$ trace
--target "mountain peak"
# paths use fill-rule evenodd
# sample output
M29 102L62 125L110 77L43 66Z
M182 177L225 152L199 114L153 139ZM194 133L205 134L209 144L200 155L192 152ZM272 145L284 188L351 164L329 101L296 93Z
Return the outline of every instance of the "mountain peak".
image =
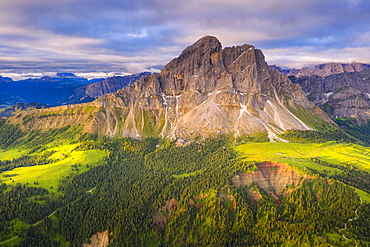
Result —
M221 77L225 69L222 60L222 47L218 39L212 36L205 36L186 48L180 55L180 56L174 59L164 67L161 73L165 83L162 84L164 92L167 94L177 95L186 91L193 91L206 92L208 93L214 90L217 79Z
M214 51L222 49L220 48L222 47L220 42L216 37L212 36L205 36L201 38L192 45L190 46L186 49L184 51L185 53L188 49L195 50L207 50Z
M68 124L72 125L91 119L89 124L83 123L86 130L110 136L123 136L138 137L159 136L175 138L192 138L200 136L204 137L221 134L233 135L237 138L244 135L252 135L259 132L267 133L271 141L278 140L277 134L286 130L295 129L306 130L313 129L297 118L290 109L298 109L314 107L311 103L307 101L303 92L298 85L292 84L286 75L269 69L262 52L251 45L234 46L222 49L221 43L214 36L205 36L186 48L179 56L167 64L159 74L143 77L126 88L103 96L89 104L102 111L96 111L96 115L92 117L83 116L83 109L80 115L68 116ZM61 122L49 117L43 117L39 122L35 113L35 120L27 123L30 128L47 128Z
M212 36L204 36L197 41L193 44L189 46L185 49L184 50L178 58L181 61L191 56L191 54L196 54L202 56L202 55L211 54L221 51L222 47L221 43L220 42L216 37Z

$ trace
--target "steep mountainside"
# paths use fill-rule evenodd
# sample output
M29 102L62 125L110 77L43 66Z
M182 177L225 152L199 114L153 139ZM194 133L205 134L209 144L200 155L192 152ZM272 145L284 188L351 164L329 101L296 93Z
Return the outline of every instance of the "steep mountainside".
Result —
M313 76L309 77L291 78L294 83L300 84L304 92L308 95L308 99L310 100L322 109L333 118L341 117L345 117L369 119L370 115L370 69L357 72L337 74L325 77Z
M331 121L324 113L307 100L299 85L291 83L287 76L275 70L271 70L265 61L262 52L250 45L222 48L220 42L214 37L206 36L184 50L181 55L165 66L160 74L143 77L127 88L116 93L107 94L90 103L80 105L38 110L28 113L19 114L10 120L16 123L23 123L27 128L40 129L61 127L65 125L83 124L86 131L96 132L110 136L129 136L133 137L150 136L163 136L188 138L218 134L233 134L237 137L262 132L268 133L271 140L278 139L275 134L290 129L308 130L313 129L294 115L314 117L316 113L326 120Z
M125 88L143 76L148 76L152 74L151 72L141 72L143 73L131 75L111 77L104 80L89 84L85 86L82 86L76 89L73 95L72 94L69 98L71 102L87 102L97 98L105 94L115 92L120 89Z
M33 109L37 109L46 108L49 106L41 103L18 103L10 107L8 107L4 109L0 109L0 117L9 117L13 115L18 111L28 110Z
M289 76L303 77L304 76L317 76L324 77L335 74L354 72L359 72L370 68L370 64L354 63L349 64L335 63L325 63L327 64L322 64L316 65L313 69L307 68L309 67L304 67L301 69L281 70L283 71L280 71L285 73Z

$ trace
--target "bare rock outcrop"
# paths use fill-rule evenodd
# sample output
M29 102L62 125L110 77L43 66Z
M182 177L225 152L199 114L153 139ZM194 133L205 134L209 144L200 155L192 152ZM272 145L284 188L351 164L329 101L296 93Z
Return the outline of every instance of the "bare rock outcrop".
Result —
M172 211L177 205L177 200L173 198L170 200L166 201L165 205L159 209L155 214L154 212L153 218L155 225L159 228L165 228L167 224L167 220L169 216L170 217Z
M250 45L246 45L222 49L220 42L215 37L206 36L184 50L181 55L166 65L160 74L142 78L126 89L118 91L116 96L123 99L123 105L128 106L128 111L124 126L124 134L131 136L145 136L145 121L150 121L155 126L154 131L163 136L190 138L197 135L230 134L237 136L247 135L262 131L276 133L290 129L300 129L307 130L312 129L294 115L286 106L298 104L308 108L314 105L306 100L304 94L298 85L293 85L286 76L276 71L270 70L261 51ZM96 103L100 103L105 106L106 98L112 96L108 95L98 99ZM272 140L275 135L270 135Z
M297 186L305 180L312 179L308 175L302 174L296 171L284 163L278 162L264 162L257 165L258 169L257 171L249 173L244 173L236 175L232 179L233 184L237 187L246 186L250 186L254 183L264 190L275 199L277 200L279 196L284 195L289 192L289 188L293 188ZM247 190L248 193L254 201L258 201L261 197L258 191L254 190L252 187Z
M90 243L84 243L83 242L82 247L107 247L109 243L109 235L108 230L103 231L105 232L99 232L93 235L90 239Z

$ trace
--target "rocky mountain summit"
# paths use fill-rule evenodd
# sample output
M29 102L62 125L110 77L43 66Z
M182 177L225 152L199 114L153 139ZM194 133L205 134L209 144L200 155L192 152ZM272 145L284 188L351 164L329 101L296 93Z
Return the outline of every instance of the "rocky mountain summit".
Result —
M289 129L312 130L309 126L298 117L318 115L327 121L331 121L323 112L306 99L305 94L298 84L293 84L287 76L275 70L270 69L265 61L263 53L251 45L222 48L221 44L215 37L206 36L184 50L179 57L175 58L164 67L160 74L145 76L126 88L113 93L104 95L93 102L79 105L58 107L33 111L31 117L29 112L14 117L9 120L15 122L22 122L28 128L40 129L61 127L65 125L83 124L86 131L99 133L110 136L129 136L134 137L157 136L191 138L221 134L232 134L236 137L262 132L268 133L271 142L279 138L275 135Z

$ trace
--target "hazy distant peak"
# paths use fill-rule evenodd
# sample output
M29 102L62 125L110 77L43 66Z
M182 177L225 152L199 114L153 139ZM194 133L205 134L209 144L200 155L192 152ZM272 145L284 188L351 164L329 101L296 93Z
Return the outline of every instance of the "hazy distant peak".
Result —
M363 70L368 69L370 68L370 64L356 63L358 62L350 63L336 63L331 63L319 64L312 68L304 67L300 69L294 69L282 71L283 72L290 76L302 77L303 76L312 76L314 75L324 77L334 74L346 73L353 72L359 72Z

